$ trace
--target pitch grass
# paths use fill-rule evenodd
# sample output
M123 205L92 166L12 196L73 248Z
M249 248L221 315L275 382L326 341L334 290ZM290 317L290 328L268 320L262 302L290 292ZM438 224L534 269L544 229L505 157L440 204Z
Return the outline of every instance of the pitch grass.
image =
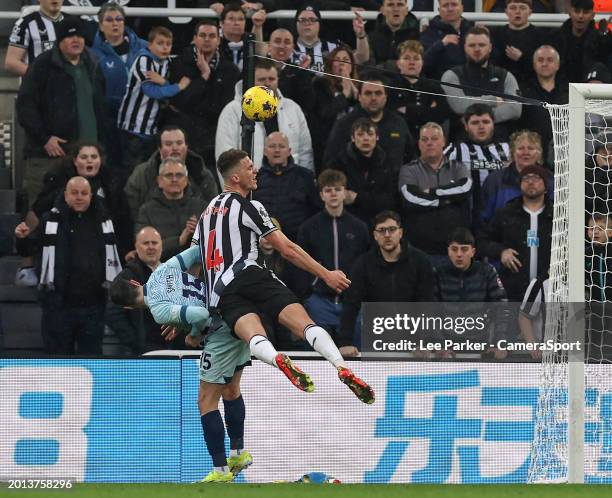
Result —
M117 498L153 498L160 497L185 498L189 497L208 498L361 498L520 498L526 497L549 498L583 498L612 496L612 485L441 485L375 485L343 484L339 485L291 484L195 484L188 485L170 484L77 484L70 490L25 490L0 488L0 496L20 498L26 497L63 498L73 497L94 498L102 497Z

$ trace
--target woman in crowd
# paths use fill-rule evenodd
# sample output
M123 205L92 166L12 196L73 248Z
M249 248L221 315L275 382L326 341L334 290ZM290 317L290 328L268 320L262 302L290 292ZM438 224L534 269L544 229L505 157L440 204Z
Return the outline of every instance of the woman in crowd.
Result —
M44 178L42 191L34 202L26 217L26 221L17 226L16 231L22 229L26 223L32 233L36 230L44 214L51 210L57 198L62 195L67 181L74 176L81 176L87 179L91 186L92 194L96 196L98 203L103 202L113 221L119 254L122 259L133 246L133 223L129 215L127 200L120 184L103 164L103 152L101 146L95 142L83 141L76 144L66 163L59 167L48 172ZM25 249L21 255L26 256L17 274L16 281L17 285L29 286L38 284L33 267L33 258L34 254Z
M420 42L413 40L407 40L399 45L397 50L398 58L396 62L399 73L390 85L404 89L400 90L390 90L388 106L403 115L413 137L419 137L419 127L428 122L435 122L442 125L450 118L450 109L440 84L432 80L422 79L423 59L424 49Z
M483 210L479 217L483 223L491 220L496 210L506 205L507 202L521 195L520 182L520 173L525 167L533 165L543 165L543 150L540 135L534 131L522 130L512 134L510 138L510 149L512 160L509 165L488 175L482 187L483 203L482 201ZM551 174L547 189L547 194L552 200L554 188Z
M92 49L98 60L105 78L106 88L106 99L109 111L110 129L108 140L109 148L109 154L113 167L122 167L119 134L115 126L119 107L126 91L129 70L140 50L147 47L147 42L136 35L125 23L126 19L125 12L122 6L113 2L106 2L98 12L99 30L95 36Z
M309 118L313 147L316 175L322 170L322 161L326 142L334 123L339 116L350 111L357 102L358 91L354 82L347 78L357 79L358 75L353 53L347 46L341 45L330 52L324 62L324 70L326 74L313 78L312 83L314 101Z

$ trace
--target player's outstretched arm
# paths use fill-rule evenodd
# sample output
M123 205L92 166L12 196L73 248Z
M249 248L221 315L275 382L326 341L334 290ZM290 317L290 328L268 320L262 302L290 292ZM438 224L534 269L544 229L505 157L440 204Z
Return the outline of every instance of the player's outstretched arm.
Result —
M155 303L149 306L152 315L157 324L176 324L185 326L190 329L190 335L197 335L209 325L210 317L208 310L202 306L184 305L179 305L164 301Z
M339 293L343 291L349 287L350 281L342 271L338 270L330 271L318 263L310 256L298 245L289 240L280 230L276 230L265 236L266 240L280 253L282 257L301 269L308 272L321 279L331 288Z

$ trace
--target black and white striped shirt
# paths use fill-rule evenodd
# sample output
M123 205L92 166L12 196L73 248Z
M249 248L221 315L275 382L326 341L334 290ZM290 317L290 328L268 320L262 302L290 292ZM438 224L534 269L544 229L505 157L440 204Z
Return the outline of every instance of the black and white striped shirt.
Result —
M250 266L261 266L258 261L259 255L259 239L277 229L263 205L257 201L249 201L237 193L224 192L212 199L201 216L192 240L200 245L201 256L210 307L216 307L224 290L242 270Z
M56 34L55 30L56 24L60 22L64 19L64 15L60 14L57 19L51 19L38 11L27 15L17 20L9 38L9 45L26 49L26 64L33 61L37 57L44 52L50 50L54 46L56 39Z
M293 63L299 65L301 60L304 55L310 56L311 62L310 68L318 72L324 72L324 57L328 56L330 52L334 50L338 46L336 43L323 40L320 40L315 44L311 46L305 45L302 41L298 40L296 46L293 56Z
M146 95L143 89L143 85L147 80L147 72L152 71L157 73L167 80L169 69L169 59L159 61L144 53L135 60L130 70L128 78L127 91L123 98L118 114L117 127L135 134L150 135L157 133L157 124L160 105L160 101Z
M447 158L457 160L463 163L470 168L474 176L474 180L482 185L490 172L500 169L507 165L510 161L510 150L508 142L492 143L485 145L476 144L471 142L459 142L448 146L444 153Z

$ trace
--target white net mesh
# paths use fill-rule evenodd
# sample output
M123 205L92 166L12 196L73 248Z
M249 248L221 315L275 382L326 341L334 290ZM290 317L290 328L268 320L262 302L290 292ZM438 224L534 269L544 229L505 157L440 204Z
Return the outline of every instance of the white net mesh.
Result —
M586 333L585 337L586 351L584 415L585 427L584 469L586 482L608 482L612 476L612 381L598 365L612 362L612 312L611 305L606 306L607 278L612 267L612 252L608 255L612 234L612 219L608 226L609 203L612 199L608 194L612 185L612 174L608 168L612 163L612 100L585 99L585 194L584 211L585 227L581 234L569 234L569 215L570 167L583 167L583 164L572 164L569 155L569 106L548 106L553 128L555 160L555 200L549 287L545 334L545 340L568 342L569 318L569 273L570 265L580 264L585 272ZM568 475L568 353L548 353L544 355L541 368L540 388L529 472L529 482L552 482L567 481ZM569 260L568 239L576 236L584 238L585 262Z

